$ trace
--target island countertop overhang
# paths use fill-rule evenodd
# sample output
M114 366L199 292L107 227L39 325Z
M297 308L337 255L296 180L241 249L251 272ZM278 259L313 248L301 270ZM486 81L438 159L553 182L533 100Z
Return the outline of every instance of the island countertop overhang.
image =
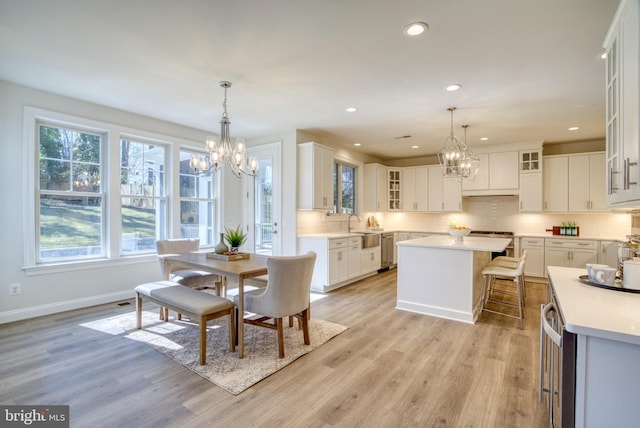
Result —
M502 252L511 243L511 239L505 238L469 237L471 236L464 237L463 242L457 242L455 238L447 235L432 235L426 237L397 242L397 246L407 246L431 248L440 248L453 250L474 251Z

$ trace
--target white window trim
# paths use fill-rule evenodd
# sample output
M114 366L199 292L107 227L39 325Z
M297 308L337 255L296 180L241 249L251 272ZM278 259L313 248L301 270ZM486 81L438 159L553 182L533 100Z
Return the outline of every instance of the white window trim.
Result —
M181 148L196 151L204 151L203 145L190 140L163 135L110 123L25 105L23 113L23 186L24 191L23 210L24 264L22 268L28 276L88 269L99 267L123 265L156 260L156 254L143 254L121 255L119 250L121 231L120 217L114 219L113 212L119 212L120 202L119 190L113 193L110 189L119 189L119 174L114 174L112 170L115 164L119 170L119 157L120 139L135 139L167 145L167 203L169 207L167 229L168 237L173 237L176 229L179 230L179 204L173 203L180 198L175 192L179 185L176 172L179 167L179 152ZM41 122L83 129L106 135L104 161L108 172L104 192L105 196L107 227L107 237L105 243L107 256L103 258L44 263L36 263L36 180L36 172L39 167L36 152L36 123Z

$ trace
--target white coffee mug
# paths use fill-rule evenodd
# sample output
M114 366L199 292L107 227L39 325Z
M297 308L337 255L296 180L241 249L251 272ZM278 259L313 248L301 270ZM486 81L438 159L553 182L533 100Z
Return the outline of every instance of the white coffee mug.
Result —
M617 269L608 266L604 267L598 267L592 268L594 275L594 281L600 284L612 286L614 285L616 277Z

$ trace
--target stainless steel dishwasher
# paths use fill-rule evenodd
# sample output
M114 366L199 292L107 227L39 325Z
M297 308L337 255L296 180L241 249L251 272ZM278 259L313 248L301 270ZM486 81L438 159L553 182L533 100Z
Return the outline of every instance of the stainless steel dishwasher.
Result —
M395 267L394 258L395 233L390 232L386 233L381 233L381 269L387 269Z

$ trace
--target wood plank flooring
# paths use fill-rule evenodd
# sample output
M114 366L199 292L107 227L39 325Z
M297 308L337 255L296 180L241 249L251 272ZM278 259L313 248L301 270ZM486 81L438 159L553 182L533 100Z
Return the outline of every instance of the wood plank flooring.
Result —
M396 271L392 270L335 291L312 303L312 316L346 325L350 329L236 397L141 343L83 327L79 324L134 310L133 300L124 306L114 303L0 326L0 402L7 404L69 404L71 427L532 427L548 426L545 405L537 402L540 303L544 301L544 284L528 283L525 330L519 330L517 320L490 314L482 314L478 324L472 325L395 310ZM145 309L155 307L145 302Z

